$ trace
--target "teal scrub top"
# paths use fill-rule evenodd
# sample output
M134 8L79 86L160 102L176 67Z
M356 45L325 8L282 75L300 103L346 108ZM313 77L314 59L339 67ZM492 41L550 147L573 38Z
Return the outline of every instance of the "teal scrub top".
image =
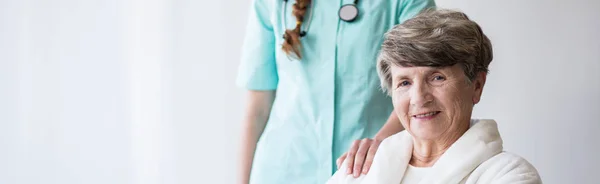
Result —
M351 4L355 0L313 0L312 8L308 8L302 30L309 26L306 36L301 38L303 59L299 60L287 56L281 49L285 29L293 29L296 23L295 18L291 12L295 0L289 0L283 13L284 0L253 0L250 11L236 85L249 90L276 90L276 95L267 124L257 144L250 180L251 183L264 184L299 183L304 184L325 183L336 169L335 161L342 154L347 151L354 140L373 137L385 123L393 109L391 100L380 88L380 82L376 69L376 60L385 32L394 26L414 16L424 9L435 6L434 0L359 0L357 6L360 12L358 18L353 22L345 22L338 17L338 9L345 4ZM308 23L309 11L314 11ZM282 19L286 19L285 28Z

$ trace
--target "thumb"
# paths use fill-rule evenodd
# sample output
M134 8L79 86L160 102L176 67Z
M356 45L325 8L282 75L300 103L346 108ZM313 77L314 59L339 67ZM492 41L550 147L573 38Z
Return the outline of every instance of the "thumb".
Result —
M339 169L339 168L343 162L346 158L347 157L347 153L343 153L345 154L341 154L343 155L339 157L336 161L337 168Z

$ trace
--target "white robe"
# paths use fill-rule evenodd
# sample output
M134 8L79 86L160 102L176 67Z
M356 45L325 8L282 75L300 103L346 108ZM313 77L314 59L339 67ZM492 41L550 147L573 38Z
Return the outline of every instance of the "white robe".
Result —
M542 182L536 169L524 159L516 155L503 151L502 141L495 120L472 120L470 129L455 142L448 149L429 170L427 176L419 183L426 184L453 184L457 183L472 184L496 184L504 183L537 184ZM347 174L345 169L339 170L329 179L328 184L353 184L357 183L380 184L399 184L401 181L412 155L413 145L412 137L406 130L386 138L381 144L376 154L369 173L356 178ZM347 163L344 162L341 168L347 168Z

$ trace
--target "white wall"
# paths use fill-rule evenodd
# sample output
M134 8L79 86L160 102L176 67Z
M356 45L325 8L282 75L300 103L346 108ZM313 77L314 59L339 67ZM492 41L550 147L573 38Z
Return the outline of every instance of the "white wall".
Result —
M38 0L0 0L0 183L16 184L143 183L235 183L240 120L244 99L242 91L234 86L234 82L249 1L139 0L88 0L84 1L70 0L44 1ZM557 1L531 0L486 1L476 0L437 0L440 6L461 9L480 23L493 42L495 54L482 102L476 107L475 116L498 119L507 150L523 155L537 167L546 183L596 183L592 176L598 171L591 166L600 165L600 133L600 122L593 117L600 109L600 11L600 2L591 0Z
M72 184L81 183L144 183L234 183L242 93L233 86L249 1L225 1L109 0L61 0L53 1L31 0L0 0L0 183L17 184L50 183Z
M0 183L13 184L58 183L131 183L131 170L129 150L130 144L128 119L127 86L125 62L121 57L121 45L120 7L114 6L119 0L91 1L4 1L0 2L0 158Z
M0 4L0 184L35 184L39 183L60 184L98 183L133 184L172 183L173 167L168 161L172 156L168 128L163 128L169 111L163 108L164 101L168 102L163 89L163 77L162 66L172 46L166 41L169 34L163 21L170 9L160 0L147 1L131 0L60 0L52 1L30 0L2 0Z
M494 50L494 59L490 67L491 72L489 76L481 103L476 106L474 116L497 119L506 150L522 155L537 167L545 183L597 183L598 166L600 162L600 121L597 116L600 111L600 43L600 1L588 0L558 1L531 0L527 1L519 0L491 1L471 0L437 0L439 7L461 9L482 26L483 30L491 39Z
M207 183L236 183L237 171L238 147L242 106L244 93L234 85L239 61L242 41L249 1L230 0L208 1L186 0L174 0L173 24L174 59L171 66L173 70L172 81L173 122L176 156L176 177L177 183L184 184Z

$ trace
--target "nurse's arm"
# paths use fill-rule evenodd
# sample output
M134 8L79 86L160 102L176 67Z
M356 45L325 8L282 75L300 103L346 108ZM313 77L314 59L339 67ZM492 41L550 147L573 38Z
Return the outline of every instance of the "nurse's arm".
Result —
M395 111L392 111L392 112L387 121L381 129L375 136L374 140L384 141L382 140L401 131L405 129L404 128L401 123Z
M247 102L242 125L240 165L240 177L239 175L240 183L248 184L254 155L258 139L259 139L266 125L275 96L275 91L254 91L250 90L247 94Z
M404 129L394 111L390 115L387 121L373 139L355 140L351 146L350 150L346 153L339 157L337 161L338 169L342 162L343 163L346 158L348 159L347 170L347 174L353 174L355 178L360 176L361 173L364 174L368 173L379 145L384 139L401 131Z

